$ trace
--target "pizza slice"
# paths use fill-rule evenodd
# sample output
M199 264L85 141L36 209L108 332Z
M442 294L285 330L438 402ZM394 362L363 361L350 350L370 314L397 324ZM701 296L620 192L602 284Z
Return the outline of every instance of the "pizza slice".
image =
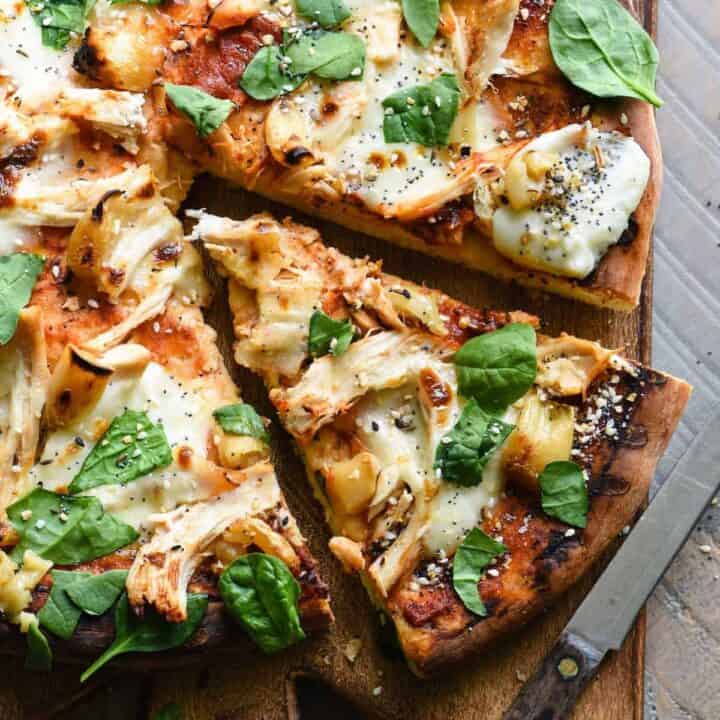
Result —
M21 630L27 634L27 666L48 670L53 651L62 659L78 662L100 655L83 675L83 680L120 653L246 646L235 625L265 652L275 652L303 639L308 631L326 626L332 618L327 587L318 576L316 563L286 503L270 461L268 425L250 405L243 403L225 368L211 328L204 323L201 309L211 298L198 252L184 240L182 227L167 206L158 181L146 165L113 177L113 185L92 198L72 229L33 229L34 246L0 258L0 379L0 614L4 650L22 648Z
M306 465L308 479L332 529L330 548L348 570L359 573L373 601L393 620L405 656L415 673L427 675L521 626L585 573L623 528L632 522L646 498L656 462L664 450L691 393L687 383L630 361L614 350L565 334L552 338L539 333L539 319L524 313L473 309L441 293L382 273L380 263L350 258L323 244L316 230L261 214L239 222L197 211L194 233L229 279L229 300L234 316L236 362L262 375L283 425L293 437Z
M130 4L91 12L87 31L72 64L92 85L144 95L164 139L203 169L286 204L379 237L513 281L599 305L628 311L638 303L660 187L661 161L652 106L662 104L653 89L658 56L651 39L617 1L454 0L438 4L408 0L299 0L278 3L265 0L194 0L190 3Z

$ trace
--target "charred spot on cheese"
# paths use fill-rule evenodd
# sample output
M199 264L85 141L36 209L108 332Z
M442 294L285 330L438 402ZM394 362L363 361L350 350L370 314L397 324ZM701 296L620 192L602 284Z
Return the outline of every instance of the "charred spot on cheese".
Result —
M37 135L27 142L13 148L8 155L0 159L0 207L12 205L12 191L19 178L20 171L37 160L39 148L43 141L41 137Z
M73 56L72 66L75 71L93 80L99 80L102 61L98 53L98 48L92 44L91 37L91 28L87 28L85 32L82 43Z
M92 208L91 215L92 219L96 222L101 222L103 218L104 206L105 202L110 198L117 195L122 195L123 191L119 189L112 189L105 192L96 205Z

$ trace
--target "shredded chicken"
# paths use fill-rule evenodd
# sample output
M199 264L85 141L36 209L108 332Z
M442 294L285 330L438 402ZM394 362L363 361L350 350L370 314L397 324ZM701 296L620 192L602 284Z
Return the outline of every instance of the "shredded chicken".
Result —
M187 586L194 571L208 554L208 548L228 527L239 520L270 510L282 499L272 465L261 462L235 478L240 484L208 500L188 506L181 506L171 512L152 516L153 530L150 540L141 546L130 570L127 580L128 597L133 606L141 609L145 603L150 603L171 622L182 622L186 617Z

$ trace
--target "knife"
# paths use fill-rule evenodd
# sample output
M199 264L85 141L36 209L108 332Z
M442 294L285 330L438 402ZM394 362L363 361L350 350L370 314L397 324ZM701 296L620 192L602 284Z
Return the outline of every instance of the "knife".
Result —
M619 650L639 611L688 537L697 521L720 488L720 414L715 414L702 432L695 438L615 556L566 626L556 644L505 714L502 720L563 720L569 718L583 688L595 674L604 656L611 650Z

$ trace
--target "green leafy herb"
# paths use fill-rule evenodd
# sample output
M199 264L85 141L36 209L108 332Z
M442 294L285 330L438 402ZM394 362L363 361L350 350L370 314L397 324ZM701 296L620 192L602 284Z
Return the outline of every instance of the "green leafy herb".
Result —
M63 49L69 41L72 33L80 35L84 32L86 20L95 3L95 0L25 0L35 22L41 29L42 44L57 50Z
M110 647L81 675L81 683L85 681L108 662L119 655L132 652L156 652L179 647L192 637L204 618L208 603L207 595L189 594L187 601L187 619L180 623L167 622L164 618L151 609L146 609L142 617L137 616L131 609L126 594L123 594L116 607L115 616L115 638Z
M103 485L126 484L172 462L172 453L162 425L153 423L144 411L126 410L123 414L114 418L107 430L85 459L78 473L69 486L69 492L75 494Z
M402 0L402 7L403 13L406 23L420 44L424 47L428 47L434 38L438 28L440 15L440 11L439 0Z
M655 92L656 74L659 61L658 51L650 37L630 13L615 0L557 0L550 15L549 32L550 45L554 60L560 69L573 84L598 97L632 97L647 101L658 107L664 103Z
M454 357L460 393L467 397L474 397L482 408L491 411L502 411L509 405L524 395L533 385L537 371L536 335L532 326L522 323L512 323L498 330L475 337L464 344Z
M470 400L450 433L443 437L437 448L434 467L440 470L444 480L465 486L473 486L481 483L483 471L493 453L503 443L514 427L490 415L482 410L475 400Z
M86 614L96 616L102 615L110 609L124 590L128 572L124 570L112 570L97 574L89 574L70 585L65 591L72 602Z
M587 523L587 515L589 507L588 493L583 473L578 465L570 461L556 461L548 464L539 477L542 507L545 513L575 527L585 528Z
M309 31L298 35L286 36L284 54L290 61L288 69L294 75L306 76L312 73L317 77L324 79L337 80L358 79L362 78L365 64L365 45L360 37L352 33L316 31Z
M474 528L468 534L457 549L453 563L453 586L466 608L477 615L484 617L487 613L485 606L479 594L478 584L484 573L485 568L492 562L495 557L507 552L507 548L501 543L488 536L478 528Z
M458 112L460 92L456 76L445 73L427 85L418 85L395 93L384 99L382 104L385 111L383 126L384 138L386 142L415 142L427 147L444 146L448 144L451 128Z
M46 637L40 630L37 622L33 622L28 628L27 639L27 652L25 664L25 669L34 671L47 672L51 670L53 657L51 648Z
M36 489L7 508L7 515L21 539L12 552L13 559L21 560L25 550L30 549L46 559L60 565L68 565L92 560L109 554L135 541L139 537L136 530L105 513L98 499L90 496L70 496L57 494L40 488Z
M309 353L314 359L328 354L339 356L347 350L354 336L354 329L350 320L336 321L320 311L315 311L311 317L309 328Z
M264 101L292 91L298 87L305 78L301 76L292 76L283 72L281 61L283 51L280 46L274 45L261 48L255 55L245 70L239 85L249 96L257 100Z
M267 443L270 439L269 434L262 419L251 404L244 403L238 403L221 407L215 410L213 415L222 428L224 432L235 435L248 436L260 439Z
M162 707L152 716L152 720L182 720L182 711L180 707L177 703L168 703Z
M251 553L235 561L222 573L219 583L219 589L227 611L246 631L264 652L271 653L281 650L304 638L298 611L299 585L284 563L272 556L260 553Z
M82 611L72 600L68 594L68 589L85 578L91 577L91 573L56 570L52 570L52 576L53 582L50 594L45 604L38 614L40 624L55 635L66 640L71 638L74 633L80 618Z
M341 0L296 0L296 5L298 13L309 20L316 22L324 28L329 28L334 27L340 24L349 17L351 13L346 4Z
M340 32L326 32L322 30L309 30L302 32L285 32L282 46L273 45L261 48L247 66L239 84L246 93L257 100L267 100L294 91L311 73L320 78L333 80L360 79L364 73L365 47L361 38L355 34Z
M206 138L223 124L234 108L234 103L229 100L216 98L209 94L192 86L178 85L166 83L165 88L166 93L175 107L192 121L201 137Z
M41 256L25 253L15 253L0 257L0 346L8 343L14 335L16 330L20 311L28 303L37 278L43 267L45 261Z

